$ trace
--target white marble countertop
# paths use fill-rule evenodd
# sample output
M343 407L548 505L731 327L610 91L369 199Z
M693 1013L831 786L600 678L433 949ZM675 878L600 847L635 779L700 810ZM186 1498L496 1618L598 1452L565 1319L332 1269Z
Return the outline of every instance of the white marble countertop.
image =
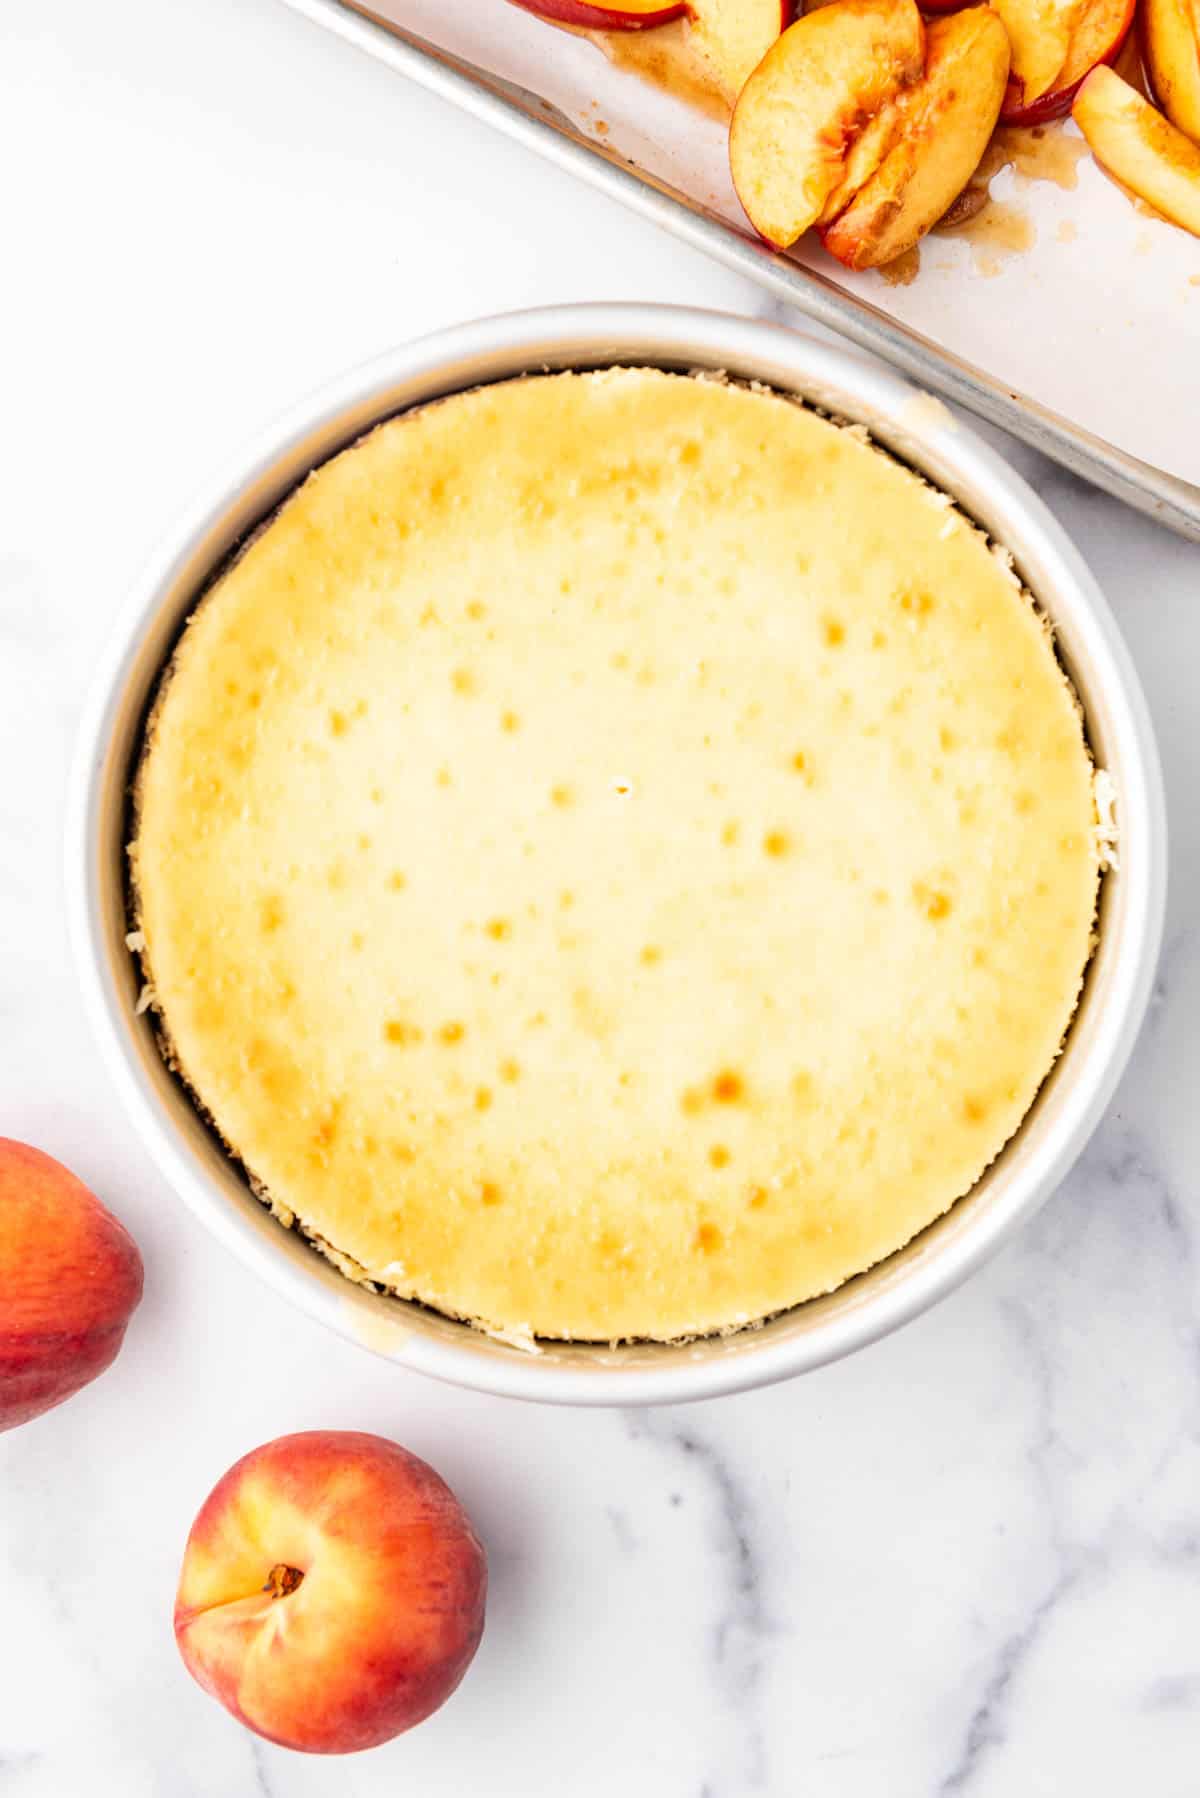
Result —
M253 1281L185 1214L140 1150L93 1050L67 953L59 842L69 750L87 682L130 573L208 473L287 402L329 374L403 337L480 312L563 299L653 298L769 312L760 295L264 0L62 0L43 6L0 9L0 165L5 168L0 367L0 1128L65 1158L132 1226L147 1259L147 1294L117 1368L80 1399L0 1441L0 1793L5 1798L305 1798L306 1794L609 1798L614 1791L668 1798L1109 1795L1190 1798L1200 1787L1200 1108L1195 1101L1200 990L1197 656L1200 651L1200 554L1016 447L1011 450L1088 554L1128 634L1160 731L1174 831L1167 947L1154 1011L1108 1120L1066 1187L1013 1247L934 1313L849 1362L775 1390L673 1412L575 1413L496 1401L424 1382L322 1332ZM475 1516L492 1554L490 1627L464 1689L436 1719L386 1749L332 1764L261 1745L193 1686L174 1649L169 1618L181 1545L199 1500L238 1454L283 1430L361 1427L397 1437L443 1470Z

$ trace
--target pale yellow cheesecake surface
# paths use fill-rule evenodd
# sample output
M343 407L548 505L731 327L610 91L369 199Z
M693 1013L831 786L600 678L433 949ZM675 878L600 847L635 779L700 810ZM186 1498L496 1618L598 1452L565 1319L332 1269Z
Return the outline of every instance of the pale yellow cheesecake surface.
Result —
M831 1289L903 1244L967 1192L1017 1127L1060 1050L1089 956L1099 877L1091 767L1078 708L1041 617L984 538L928 487L857 434L766 392L640 369L505 382L393 420L312 475L206 595L184 633L150 723L137 784L133 919L173 1063L266 1197L358 1276L503 1332L592 1339L668 1338L735 1327Z

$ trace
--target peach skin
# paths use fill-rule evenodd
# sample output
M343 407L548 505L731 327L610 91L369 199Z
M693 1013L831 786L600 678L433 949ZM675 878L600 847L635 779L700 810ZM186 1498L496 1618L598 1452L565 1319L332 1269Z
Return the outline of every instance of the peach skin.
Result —
M73 1395L111 1365L121 1347L127 1324L142 1295L143 1269L140 1254L130 1235L81 1181L50 1156L21 1142L0 1138L0 1432L23 1424Z
M634 30L654 27L685 15L691 10L687 0L615 0L611 5L604 0L511 0L512 4L543 18L580 29Z

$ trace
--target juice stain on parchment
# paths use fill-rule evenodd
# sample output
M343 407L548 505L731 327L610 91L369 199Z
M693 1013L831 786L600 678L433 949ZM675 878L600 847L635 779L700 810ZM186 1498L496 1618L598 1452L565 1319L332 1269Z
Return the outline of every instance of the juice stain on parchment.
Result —
M994 200L989 196L981 207L958 222L935 227L938 235L965 239L969 243L975 271L985 278L993 278L1001 274L1007 260L1030 249L1036 241L1036 231L1032 221L1025 211L1012 203Z
M1078 163L1088 152L1083 139L1067 135L1058 125L1002 128L995 133L971 182L934 230L939 235L964 238L969 242L975 271L988 279L1000 274L1008 260L1031 249L1036 241L1036 229L1025 208L1013 201L1001 201L992 197L989 183L1005 169L1013 169L1016 193L1023 194L1036 182L1047 182L1067 191L1078 187ZM1071 240L1060 233L1059 241Z
M727 123L731 113L731 106L706 77L702 62L691 49L688 39L688 21L682 18L653 28L605 31L546 18L543 22L569 35L587 40L600 50L613 66L629 73L702 112Z
M920 244L913 246L891 261L879 267L878 272L888 286L908 286L918 277L921 265Z
M1006 261L1031 249L1038 238L1032 219L1019 203L994 199L989 183L1007 167L1013 170L1017 194L1023 194L1034 182L1045 181L1068 191L1078 186L1078 163L1088 150L1083 140L1067 135L1056 125L1044 126L1002 128L995 133L974 175L933 230L934 235L964 239L969 243L975 272L988 279L1002 274ZM913 249L877 271L889 286L908 285L920 268L919 250ZM1064 224L1058 229L1058 242L1072 242L1076 230Z
M994 136L975 179L979 180L985 168L987 181L1008 165L1013 168L1019 192L1036 182L1045 181L1067 191L1078 188L1078 164L1088 153L1086 142L1080 137L1067 134L1060 124L1042 126L1001 128Z
M689 44L690 26L685 18L646 30L608 31L588 31L585 35L600 48L613 66L633 74L670 95L723 122L728 121L731 109L728 102L706 78L704 68Z

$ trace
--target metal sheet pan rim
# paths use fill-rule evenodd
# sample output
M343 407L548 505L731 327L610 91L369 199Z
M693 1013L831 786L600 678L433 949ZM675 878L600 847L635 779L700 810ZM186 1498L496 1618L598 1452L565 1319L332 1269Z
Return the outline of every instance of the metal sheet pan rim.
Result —
M802 314L888 361L910 377L1010 433L1068 469L1182 535L1200 542L1200 487L1135 458L997 380L836 285L741 232L681 192L655 180L580 133L546 101L434 47L397 26L378 22L354 0L284 0L292 9L524 145L799 310Z

